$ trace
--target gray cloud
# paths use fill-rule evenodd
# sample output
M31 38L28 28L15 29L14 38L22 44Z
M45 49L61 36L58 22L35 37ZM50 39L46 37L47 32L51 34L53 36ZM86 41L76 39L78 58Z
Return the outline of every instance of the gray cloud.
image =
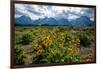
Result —
M47 17L62 18L69 18L73 16L75 17L86 16L90 18L93 18L94 13L94 9L92 8L88 8L74 7L60 7L59 9L59 6L54 6L40 5L34 5L22 4L19 4L15 5L15 15L27 15L32 18L40 18Z

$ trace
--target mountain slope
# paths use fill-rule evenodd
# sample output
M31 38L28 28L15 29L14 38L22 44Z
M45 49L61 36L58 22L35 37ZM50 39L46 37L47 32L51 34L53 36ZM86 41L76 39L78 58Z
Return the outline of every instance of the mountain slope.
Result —
M71 22L73 26L88 26L94 22L90 20L91 19L85 16L80 16L82 17L75 19L77 20L72 20Z
M22 16L20 17L15 19L15 23L21 25L25 25L32 24L33 21L28 17L26 16Z
M69 21L68 19L62 18L61 19L49 18L47 17L35 20L32 20L30 17L26 16L22 16L20 17L15 19L16 26L17 25L60 25L73 26L88 26L93 24L93 21L89 20L91 19L85 16L81 16L81 17L74 20Z

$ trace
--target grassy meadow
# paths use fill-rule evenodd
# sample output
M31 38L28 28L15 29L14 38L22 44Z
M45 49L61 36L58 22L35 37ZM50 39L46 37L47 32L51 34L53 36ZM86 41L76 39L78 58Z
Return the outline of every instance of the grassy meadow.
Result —
M39 64L43 64L48 63L46 64L61 63L67 63L65 64L78 63L89 62L93 62L95 57L95 31L94 27L78 27L78 28L63 26L15 26L15 42L14 51L15 55L14 60L15 65L22 65Z

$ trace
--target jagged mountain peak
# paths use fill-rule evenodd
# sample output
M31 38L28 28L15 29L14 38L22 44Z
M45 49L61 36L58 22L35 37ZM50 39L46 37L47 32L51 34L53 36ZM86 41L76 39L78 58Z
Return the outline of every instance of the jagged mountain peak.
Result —
M40 18L36 20L32 20L30 17L26 16L22 16L20 17L15 19L15 23L17 24L30 25L28 24L33 25L63 25L72 26L70 25L75 26L84 26L82 25L86 26L92 23L93 23L90 19L90 18L86 16L82 16L74 20L69 21L68 19L63 18L57 19L50 17L48 17Z

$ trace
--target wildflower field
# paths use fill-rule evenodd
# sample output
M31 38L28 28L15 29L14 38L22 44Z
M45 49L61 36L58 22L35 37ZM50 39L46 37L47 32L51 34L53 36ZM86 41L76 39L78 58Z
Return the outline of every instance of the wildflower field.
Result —
M94 30L95 31L94 27L78 27L78 28L63 26L16 26L15 29L15 39L14 54L15 52L14 63L17 65L22 65L39 64L45 64L62 63L70 64L75 63L91 62L95 61L95 34Z

